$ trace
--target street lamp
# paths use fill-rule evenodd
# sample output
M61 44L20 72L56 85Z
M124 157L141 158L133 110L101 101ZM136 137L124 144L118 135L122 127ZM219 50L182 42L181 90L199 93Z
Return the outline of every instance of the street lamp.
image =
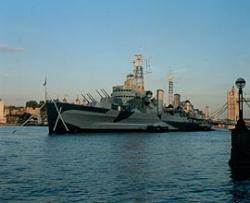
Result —
M238 124L242 123L242 120L244 123L243 118L243 94L242 90L245 86L246 82L243 78L238 78L235 83L237 87L239 90L239 119L240 123Z

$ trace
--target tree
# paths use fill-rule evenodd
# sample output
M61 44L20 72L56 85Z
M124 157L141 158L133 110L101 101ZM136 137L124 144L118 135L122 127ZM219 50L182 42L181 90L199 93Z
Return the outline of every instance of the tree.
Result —
M39 105L35 100L31 100L26 102L26 107L30 107L34 108L39 107Z
M43 104L46 103L42 100L39 102L39 106L45 105Z

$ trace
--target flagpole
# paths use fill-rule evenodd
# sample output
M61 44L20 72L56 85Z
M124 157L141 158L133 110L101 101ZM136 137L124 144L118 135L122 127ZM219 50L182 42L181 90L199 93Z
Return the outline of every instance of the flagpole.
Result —
M45 85L45 104L47 100L47 85Z

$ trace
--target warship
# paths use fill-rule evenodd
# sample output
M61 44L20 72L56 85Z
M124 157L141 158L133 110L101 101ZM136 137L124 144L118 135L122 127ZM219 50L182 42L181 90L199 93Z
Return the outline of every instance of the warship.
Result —
M211 130L211 124L208 118L206 120L203 112L193 107L192 103L188 100L180 102L180 94L172 95L173 99L168 106L164 105L164 90L158 89L154 95L152 91L144 89L144 73L143 66L144 62L142 54L136 54L133 63L133 74L128 74L126 79L123 85L113 86L110 96L104 89L96 90L101 99L98 102L91 94L83 95L84 100L84 104L81 104L79 99L74 103L61 102L57 100L47 100L47 109L49 134L65 134L89 132L157 132L180 131L207 131Z

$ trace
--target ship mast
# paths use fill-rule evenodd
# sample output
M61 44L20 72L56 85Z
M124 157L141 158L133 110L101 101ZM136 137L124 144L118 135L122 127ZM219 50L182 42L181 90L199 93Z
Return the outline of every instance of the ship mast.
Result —
M139 91L141 93L145 92L144 91L144 84L143 67L143 58L141 54L136 54L135 57L136 57L134 63L134 70L135 84L137 91Z

